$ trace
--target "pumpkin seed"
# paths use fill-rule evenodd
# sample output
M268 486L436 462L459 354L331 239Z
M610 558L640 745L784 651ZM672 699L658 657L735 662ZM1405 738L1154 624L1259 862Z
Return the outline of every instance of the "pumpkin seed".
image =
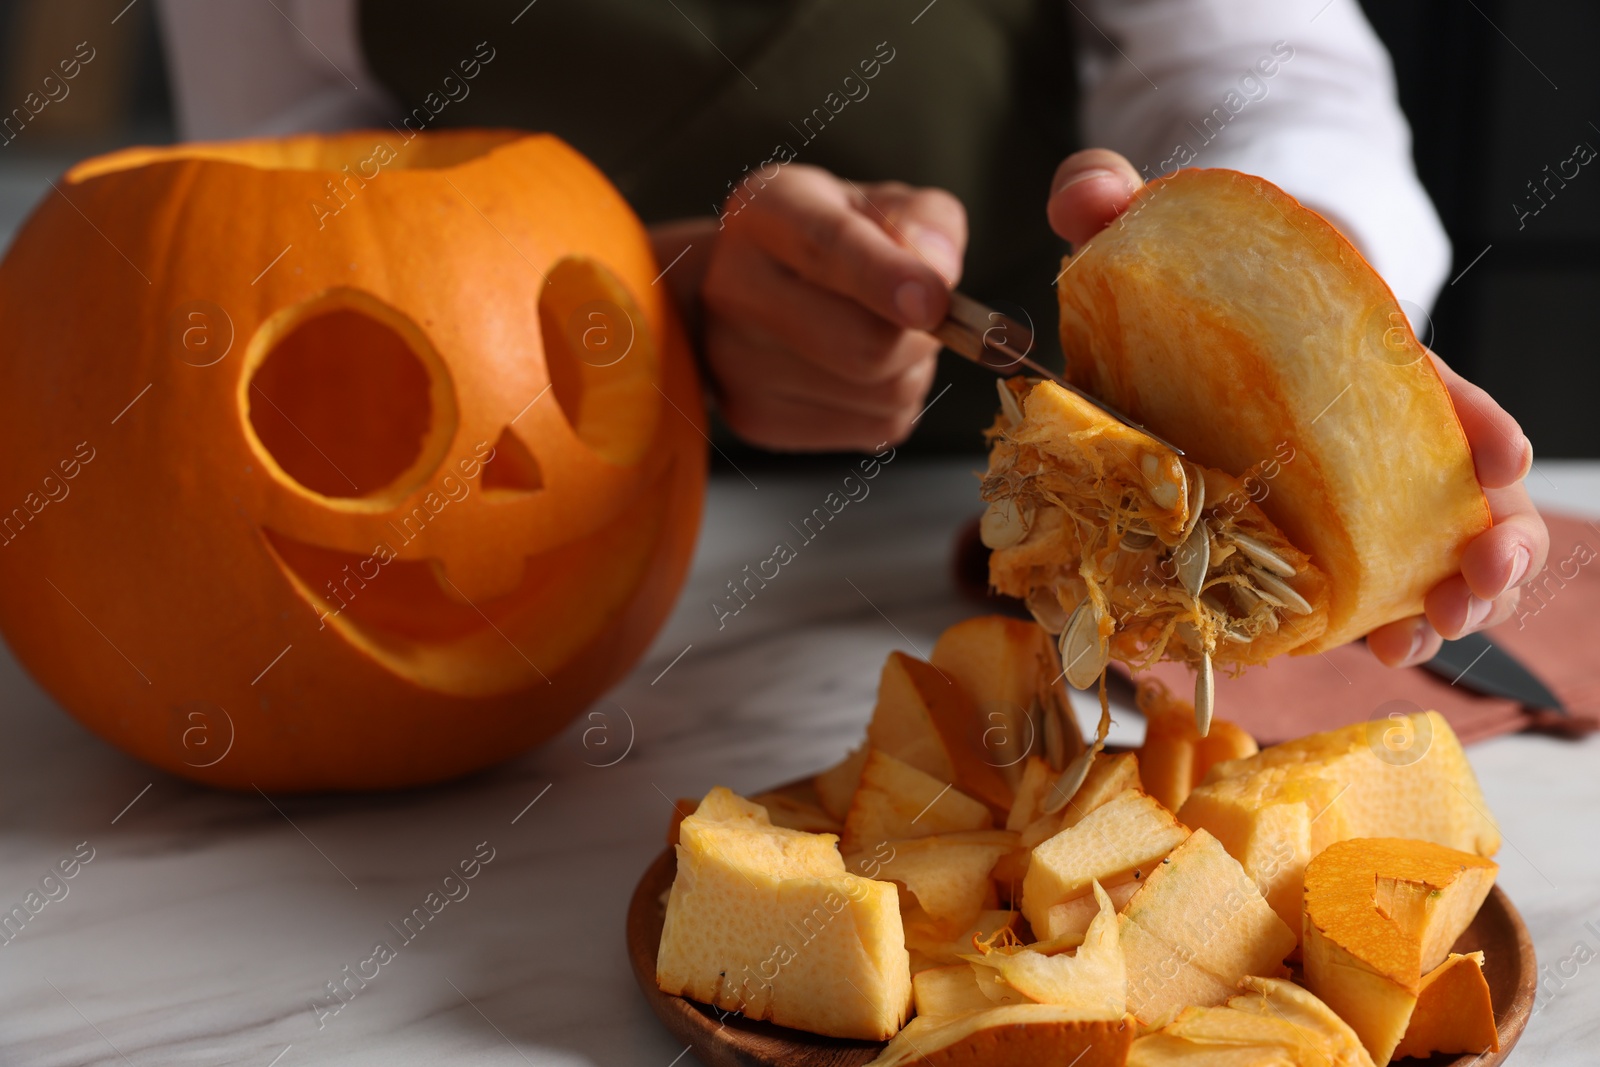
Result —
M1293 578L1297 572L1293 566L1263 543L1236 530L1229 534L1228 540L1256 565L1283 578Z
M1024 420L1023 413L1017 400L1004 379L997 379L996 384L999 395L1001 411L1009 424L1013 426L1021 424Z
M1060 769L1065 761L1066 739L1062 702L1053 685L1042 698L1042 732L1045 758L1052 769Z
M1200 664L1196 680L1194 702L1197 729L1199 736L1203 738L1208 735L1212 719L1214 699L1214 680L1212 660L1209 654L1202 652Z
M1085 597L1072 612L1060 635L1059 646L1066 679L1074 688L1084 690L1094 684L1105 668L1109 655L1109 644L1100 632L1102 612L1091 597Z
M1014 499L1008 498L990 503L980 522L980 537L984 545L991 549L1002 549L1012 547L1025 539L1032 525L1034 514L1033 509L1019 505Z
M1250 593L1259 600L1268 604L1275 608L1280 609L1286 608L1286 603L1266 590L1255 586L1249 586ZM1253 568L1247 572L1250 577L1259 580L1261 573Z
M1185 526L1182 533L1182 539L1187 539L1199 523L1201 513L1204 507L1206 498L1204 472L1197 471L1195 476L1187 479L1187 491L1188 509Z
M1246 582L1241 581L1229 584L1234 600L1243 616L1260 623L1264 632L1273 633L1278 629L1278 613L1273 608L1283 608L1282 604L1274 600L1269 600L1266 596ZM1263 604L1269 605L1266 609L1261 608Z
M1065 807L1083 784L1096 751L1096 746L1091 746L1078 755L1057 777L1042 799L1041 810L1044 814L1055 814Z
M1210 567L1210 533L1208 524L1201 523L1195 526L1184 540L1173 552L1179 582L1191 597L1198 597Z
M1229 587L1236 602L1244 615L1249 616L1254 614L1262 600L1257 591L1246 583L1231 583Z
M1135 552L1147 549L1155 543L1156 537L1154 530L1145 523L1136 522L1129 525L1121 534L1119 544L1122 549Z
M1059 635L1067 624L1067 613L1054 591L1042 587L1030 590L1025 601L1026 607L1041 627L1047 632L1053 635Z
M1259 568L1252 568L1250 576L1255 583L1258 593L1269 602L1299 615L1308 615L1314 610L1308 601L1279 577Z
M1148 487L1149 496L1158 507L1170 511L1174 509L1187 493L1185 473L1180 463L1179 468L1179 481L1175 482L1164 476L1158 456L1153 453L1145 453L1141 461L1141 472Z

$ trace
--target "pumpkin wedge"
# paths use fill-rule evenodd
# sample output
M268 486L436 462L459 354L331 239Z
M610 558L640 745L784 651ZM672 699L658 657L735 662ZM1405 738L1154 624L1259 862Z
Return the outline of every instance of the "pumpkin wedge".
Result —
M1306 985L1354 1028L1376 1064L1387 1062L1406 1032L1426 974L1443 962L1453 943L1470 922L1492 886L1498 867L1492 860L1422 841L1381 838L1348 840L1329 846L1306 867L1303 954Z
M983 716L966 683L928 663L900 652L892 652L885 663L865 743L848 754L840 763L816 775L813 784L823 809L842 821L859 784L868 748L875 748L965 792L1003 813L1013 805L1013 790L1009 774L984 749L984 738L1008 732L991 730L996 722ZM1048 654L1048 642L1040 642L1036 638L1019 646ZM1016 640L1019 636L1006 629L999 631L1002 640ZM984 678L969 673L968 682L981 687ZM979 626L967 630L985 634L993 627Z
M997 859L1015 846L1016 834L1002 830L978 830L883 842L872 855L844 856L848 870L904 885L916 906L914 910L902 907L903 920L908 929L915 923L922 938L952 938L977 923L986 903L995 891L990 875Z
M1305 990L1285 980L1249 976L1241 981L1241 992L1219 1005L1186 1007L1170 1024L1135 1041L1127 1058L1127 1067L1374 1067L1353 1031L1327 1006Z
M924 969L913 975L913 992L916 1015L920 1018L963 1015L986 1011L995 1006L995 999L980 989L978 973L970 962L962 961L954 964ZM1029 1003L1028 999L1019 992L1001 993L1001 997L1010 1003Z
M1039 1067L1043 1064L1071 1065L1075 1067L1124 1067L1136 1031L1133 1019L1086 1019L1072 1008L1054 1004L1022 1003L997 1006L976 1013L953 1016L916 1016L867 1067L898 1067L916 1062L920 1067Z
M1052 383L1004 386L983 493L992 506L984 527L994 587L1027 601L1041 623L1075 645L1063 661L1084 657L1075 685L1092 678L1108 655L1128 662L1179 659L1207 674L1211 663L1257 664L1281 652L1312 652L1343 644L1389 621L1420 613L1428 589L1457 570L1464 547L1492 521L1464 435L1441 378L1385 283L1331 224L1265 180L1226 170L1185 169L1140 189L1121 220L1082 244L1066 262L1057 287L1068 379L1186 451L1182 457L1140 430L1121 424ZM1068 627L1084 604L1092 618Z
M1501 1049L1489 988L1482 972L1483 952L1465 954L1451 953L1446 960L1422 979L1416 1002L1404 1036L1394 1051L1395 1058L1430 1056L1435 1052L1479 1054Z
M997 766L985 758L981 740L988 724L982 721L976 704L961 686L929 663L897 651L889 654L881 675L877 702L866 733L869 745L890 754L1003 812L1012 805L1012 788Z
M911 921L905 922L906 946L911 955L911 968L914 976L924 970L955 964L963 954L973 951L974 938L990 939L1004 931L1014 931L1021 919L1020 913L1009 909L983 909L972 925L951 938L942 926Z
M1073 952L1046 952L1041 944L1011 948L989 948L980 954L964 957L978 970L980 990L988 992L1000 985L1014 989L1033 1001L1073 1007L1087 1018L1120 1019L1127 1010L1128 975L1126 958L1120 942L1118 917L1109 895L1097 882L1092 884L1096 913L1079 945Z
M1110 754L1102 751L1094 755L1084 781L1063 807L1055 813L1037 814L1025 824L1019 839L1019 847L998 862L993 875L1004 892L1014 897L1019 893L1027 871L1032 851L1036 846L1063 830L1075 825L1094 810L1121 793L1142 788L1137 757L1132 753ZM1050 774L1051 781L1045 783L1037 800L1044 800L1055 776ZM1019 787L1019 799L1024 794Z
M812 780L813 787L824 810L834 819L842 821L847 814L867 759L868 745L864 742L848 753L839 763L816 774Z
M975 704L982 727L977 739L984 759L996 767L1014 789L1020 783L1027 755L1043 754L1058 770L1085 748L1063 686L1061 665L1049 635L1024 620L995 615L967 619L944 630L930 655L932 666L963 689Z
M679 825L678 869L668 897L657 963L657 984L663 990L750 1016L833 1036L883 1040L894 1034L909 1014L912 999L909 966L895 885L848 874L832 834L812 834L771 825L764 809L720 787L711 791Z
M1072 898L1090 895L1092 882L1115 883L1138 877L1135 872L1147 873L1190 834L1188 830L1147 794L1127 789L1086 814L1082 819L1038 845L1033 851L1023 883L1021 911L1037 935L1048 929L1049 908Z
M987 806L909 764L876 749L869 749L859 782L844 821L843 846L849 853L872 851L882 842L960 831L989 829L993 816Z
M1098 901L1090 897L1078 896L1050 907L1046 916L1046 928L1035 933L1039 936L1053 942L1081 939L1098 912ZM1128 880L1105 885L1104 889L1119 914L1142 886L1143 882L1130 876Z
M1295 943L1295 935L1268 906L1242 868L1209 833L1198 829L1144 875L1142 888L1128 901L1119 919L1129 975L1128 1009L1145 1026L1161 1026L1187 1005L1214 1005L1223 1002L1246 976L1276 974Z
M1496 853L1501 841L1465 752L1445 719L1433 711L1375 723L1360 723L1270 747L1253 756L1217 764L1177 813L1186 825L1211 831L1244 866L1283 920L1298 931L1305 864L1331 843L1349 838L1388 836L1414 838L1487 857ZM1396 755L1383 741L1391 733L1410 737L1409 750Z
M1036 755L1029 755L1023 766L1023 772L1016 788L1012 804L1007 813L1005 826L1007 830L1021 831L1043 813L1042 807L1048 791L1056 778L1056 773L1045 759Z
M1224 720L1213 720L1205 737L1199 733L1193 705L1172 695L1159 680L1147 677L1141 680L1136 691L1136 705L1146 720L1146 736L1137 752L1143 788L1170 810L1178 812L1194 787L1200 784L1211 767L1221 762L1248 757L1260 750L1253 738L1237 724Z

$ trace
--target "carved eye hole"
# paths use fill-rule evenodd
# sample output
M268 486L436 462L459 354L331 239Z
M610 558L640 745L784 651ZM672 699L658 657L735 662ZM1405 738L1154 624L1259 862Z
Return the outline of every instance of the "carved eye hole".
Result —
M575 256L560 260L549 272L538 303L546 367L554 396L577 436L601 458L618 465L634 465L641 460L654 439L660 413L659 358L644 317L628 291L609 269L593 259Z
M263 327L253 351L243 399L250 426L263 449L290 480L315 493L331 498L381 500L408 492L437 466L455 426L455 405L449 380L441 362L412 323L366 294L338 290L307 304L283 310Z

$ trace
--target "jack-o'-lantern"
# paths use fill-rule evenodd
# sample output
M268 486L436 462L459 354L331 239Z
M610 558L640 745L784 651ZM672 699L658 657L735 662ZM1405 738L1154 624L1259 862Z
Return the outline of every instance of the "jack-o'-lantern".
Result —
M202 782L272 791L383 788L440 780L493 763L551 736L635 664L660 626L684 579L703 503L706 446L697 374L641 224L602 174L559 139L498 130L415 135L372 133L128 150L78 164L47 194L0 268L0 625L14 653L39 683L95 733L137 757Z

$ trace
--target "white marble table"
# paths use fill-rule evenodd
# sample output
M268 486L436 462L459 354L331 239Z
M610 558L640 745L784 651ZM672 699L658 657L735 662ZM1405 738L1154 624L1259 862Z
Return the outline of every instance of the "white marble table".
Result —
M968 613L945 577L951 535L975 501L970 463L915 465L905 457L889 466L739 614L719 628L710 601L745 564L760 561L848 472L720 478L714 484L695 572L677 612L644 665L551 746L457 785L383 796L294 799L215 793L154 772L102 744L53 707L7 656L0 656L0 912L20 902L59 861L93 853L71 879L46 886L55 897L0 952L0 1065L300 1065L591 1064L661 1067L690 1062L649 1013L627 968L621 930L633 881L661 847L671 796L698 795L714 783L751 791L833 762L862 730L883 658L893 648L926 650L942 627ZM1542 963L1568 961L1566 981L1556 975L1513 1063L1594 1064L1600 1039L1600 962L1576 963L1575 945L1600 952L1600 857L1594 825L1600 810L1600 739L1577 744L1521 735L1476 746L1471 754L1506 839L1501 880L1532 926ZM363 989L321 1020L312 1005L380 940L400 943L388 926L420 904L458 861L492 849L493 860ZM1542 499L1600 516L1600 464L1541 463L1531 482ZM1119 733L1136 742L1137 718Z

